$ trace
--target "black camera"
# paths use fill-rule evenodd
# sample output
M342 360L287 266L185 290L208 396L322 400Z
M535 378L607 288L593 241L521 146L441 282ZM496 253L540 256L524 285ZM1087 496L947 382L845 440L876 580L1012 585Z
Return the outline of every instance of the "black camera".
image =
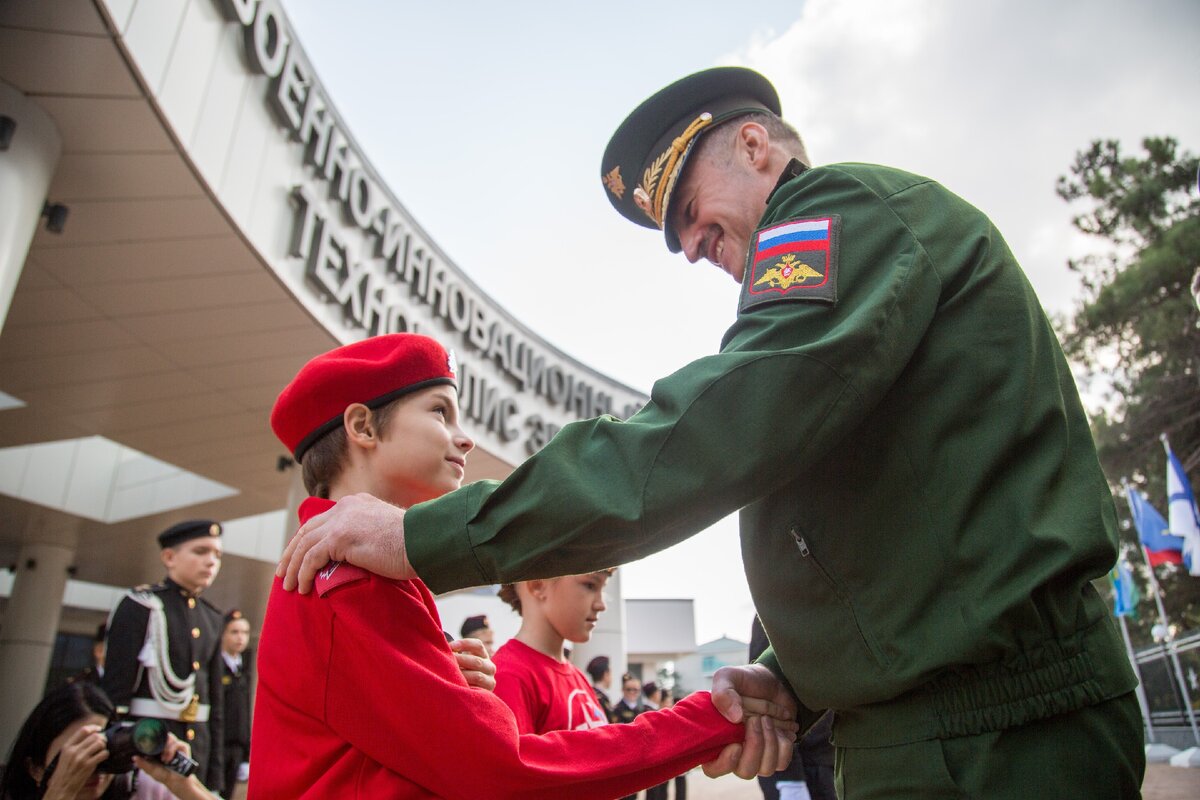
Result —
M167 742L168 733L165 723L158 719L148 718L137 721L127 721L115 722L103 731L109 757L96 768L99 772L117 774L128 772L134 768L132 759L136 754L146 758L156 758L161 754ZM199 763L178 751L175 756L165 766L186 777L195 772Z

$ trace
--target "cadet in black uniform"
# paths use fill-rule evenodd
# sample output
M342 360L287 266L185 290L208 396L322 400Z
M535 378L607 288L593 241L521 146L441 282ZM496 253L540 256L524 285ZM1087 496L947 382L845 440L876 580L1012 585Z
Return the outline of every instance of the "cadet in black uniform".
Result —
M124 718L137 719L151 717L167 720L168 729L178 738L190 744L193 758L199 763L198 777L208 788L222 793L224 776L221 744L223 740L220 643L224 615L199 596L214 580L221 564L221 525L210 520L192 520L175 525L158 536L167 577L160 584L136 586L121 600L109 619L103 688Z
M240 610L234 609L226 614L224 632L222 638L222 682L224 717L224 786L227 794L232 795L238 780L247 781L248 775L247 770L242 770L243 774L239 776L239 770L249 759L251 724L250 708L252 659L246 655L250 636L250 624Z

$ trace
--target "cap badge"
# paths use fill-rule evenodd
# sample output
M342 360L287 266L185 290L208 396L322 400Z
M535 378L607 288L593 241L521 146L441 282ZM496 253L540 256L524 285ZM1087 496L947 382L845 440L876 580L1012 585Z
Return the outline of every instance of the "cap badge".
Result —
M641 184L634 192L634 203L648 215L658 228L663 228L663 218L668 196L676 178L680 160L694 142L701 131L712 123L712 113L704 112L694 119L672 143L645 170ZM666 180L659 180L665 176Z
M221 536L221 526L217 523L213 523L209 529L209 536Z
M457 378L457 372L458 372L456 355L454 349L448 350L447 365L449 372Z
M602 181L606 188L619 199L622 199L625 189L625 185L620 174L620 166L618 165L602 177Z
M790 253L783 256L781 260L765 272L753 285L758 286L765 285L786 290L794 284L800 284L811 278L822 278L823 275L804 263L796 261L797 257Z

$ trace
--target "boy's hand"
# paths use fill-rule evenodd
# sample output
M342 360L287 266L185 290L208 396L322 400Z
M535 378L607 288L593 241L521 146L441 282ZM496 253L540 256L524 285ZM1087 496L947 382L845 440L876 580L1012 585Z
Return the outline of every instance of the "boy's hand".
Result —
M714 760L701 765L704 774L712 779L731 773L747 780L757 776L768 777L787 767L792 758L794 734L790 737L780 737L771 717L746 714L745 719L745 737L743 742L726 746Z
M291 591L298 587L302 595L311 591L316 574L330 561L344 561L389 579L411 579L417 577L408 561L405 548L403 526L404 510L364 493L343 497L335 507L314 517L304 524L291 539L281 557L275 574L284 579L284 589Z
M493 692L496 684L495 679L496 666L490 658L484 645L480 640L472 638L466 638L450 642L450 648L454 653L460 670L469 686Z
M746 722L746 736L743 744L727 746L717 759L702 766L706 775L716 777L733 772L745 780L758 775L769 776L789 765L798 729L795 700L775 675L762 664L722 668L715 673L711 695L714 706L731 722Z

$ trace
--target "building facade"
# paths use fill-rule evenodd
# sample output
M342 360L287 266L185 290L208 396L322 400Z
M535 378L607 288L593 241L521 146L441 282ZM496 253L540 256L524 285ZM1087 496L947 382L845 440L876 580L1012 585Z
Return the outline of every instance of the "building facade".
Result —
M219 608L240 607L257 624L302 491L289 457L270 432L266 418L277 392L308 358L337 344L387 332L414 331L437 337L458 355L463 418L479 445L469 462L467 480L503 477L568 422L606 412L627 417L647 398L563 353L494 302L436 245L373 168L316 75L280 6L272 0L6 0L0 7L0 566L0 745L2 753L47 682L56 643L90 634L125 587L161 578L155 534L182 518L209 517L226 523L226 561L208 596ZM621 647L620 614L613 614L613 647Z

